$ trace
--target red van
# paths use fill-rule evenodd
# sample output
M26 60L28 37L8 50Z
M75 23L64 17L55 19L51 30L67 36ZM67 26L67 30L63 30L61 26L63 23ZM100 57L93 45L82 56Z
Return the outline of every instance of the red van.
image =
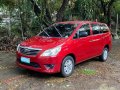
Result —
M50 73L48 74L55 73L59 73L59 72L65 77L69 76L73 73L74 67L77 64L91 58L98 57L102 61L106 61L108 57L108 52L110 51L111 47L111 34L109 29L107 25L103 23L87 21L68 21L66 22L62 22L56 23L46 28L40 33L38 35L24 41L20 44L18 45L17 50L17 65L20 67L36 71L46 73Z

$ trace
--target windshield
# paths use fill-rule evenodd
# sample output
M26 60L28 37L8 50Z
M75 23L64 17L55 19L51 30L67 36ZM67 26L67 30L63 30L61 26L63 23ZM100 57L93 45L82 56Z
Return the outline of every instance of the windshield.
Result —
M65 38L69 37L77 26L77 24L55 24L43 30L43 32L39 34L39 36L52 37L67 37Z

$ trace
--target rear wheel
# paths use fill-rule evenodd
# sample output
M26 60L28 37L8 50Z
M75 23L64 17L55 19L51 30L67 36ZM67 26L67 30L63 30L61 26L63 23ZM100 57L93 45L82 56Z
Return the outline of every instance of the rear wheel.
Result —
M104 62L105 61L107 60L109 51L107 47L105 47L101 56L99 56L100 60Z
M65 77L69 76L73 73L74 67L74 61L73 57L69 56L68 56L66 57L65 57L62 63L61 68L61 73L63 77Z

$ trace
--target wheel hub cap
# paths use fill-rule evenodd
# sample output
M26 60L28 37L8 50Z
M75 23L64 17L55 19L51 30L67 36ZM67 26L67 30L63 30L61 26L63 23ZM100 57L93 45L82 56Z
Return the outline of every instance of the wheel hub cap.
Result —
M108 51L106 49L103 54L104 61L105 60L106 60L108 56Z
M64 71L66 74L70 74L72 70L73 66L72 61L71 60L67 60L64 65Z

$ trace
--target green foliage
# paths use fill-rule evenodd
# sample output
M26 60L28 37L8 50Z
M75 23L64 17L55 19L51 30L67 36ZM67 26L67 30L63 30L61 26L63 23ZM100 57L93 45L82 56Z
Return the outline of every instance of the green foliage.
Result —
M81 21L82 20L94 20L98 18L98 16L96 16L96 13L99 13L99 11L96 7L92 0L78 0L75 2L75 6L73 10L74 14L75 15L79 17Z
M119 0L113 4L115 5L113 6L116 12L116 13L120 13L120 1Z
M2 6L6 6L10 8L14 8L15 4L16 6L17 0L0 0L1 7Z
M39 17L36 16L34 12L33 4L29 1L31 0L0 0L0 12L1 12L5 15L0 16L0 23L2 23L3 18L9 17L10 19L10 24L9 26L7 22L3 27L7 33L11 32L11 34L15 36L16 35L20 37L30 37L37 34L38 33L42 30L41 27L41 26L45 27L43 23L43 20L47 25L52 24L52 22L56 22L56 15L62 4L62 1L64 0L34 0L40 8L41 9L41 13L40 13ZM102 6L100 2L101 0L70 0L68 6L66 6L66 10L64 14L63 20L67 21L68 20L78 19L79 20L94 20L98 19L98 21L102 21L103 22L107 21L106 17L105 16L102 8L101 8ZM113 18L112 16L114 23L116 19L115 18L116 13L119 13L120 15L120 1L118 0L116 0L116 1L112 7L112 13L111 11ZM108 5L111 0L102 0L105 5L109 6ZM51 21L49 20L47 14L48 16L48 11L52 19ZM4 31L1 27L0 30L2 30ZM45 11L48 10L47 12ZM12 30L9 30L10 29Z
M84 69L80 72L83 74L88 75L95 75L96 74L96 70L88 69Z

